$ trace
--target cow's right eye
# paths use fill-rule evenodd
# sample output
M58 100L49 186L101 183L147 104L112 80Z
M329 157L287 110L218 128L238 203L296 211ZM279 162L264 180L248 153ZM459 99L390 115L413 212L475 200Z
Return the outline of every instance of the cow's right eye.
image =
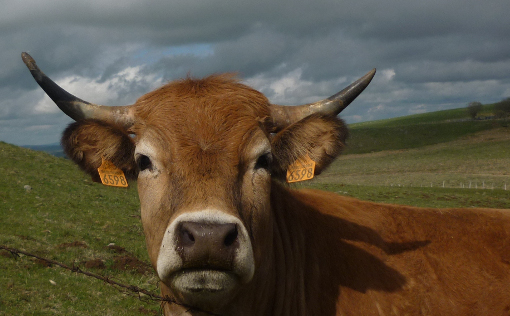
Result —
M137 160L138 167L140 171L143 171L147 169L152 169L152 163L149 157L144 155L139 155L138 159Z

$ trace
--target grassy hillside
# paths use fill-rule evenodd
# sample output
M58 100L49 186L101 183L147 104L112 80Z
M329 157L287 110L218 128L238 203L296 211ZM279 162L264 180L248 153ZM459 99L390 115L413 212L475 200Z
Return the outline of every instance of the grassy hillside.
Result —
M27 148L38 151L42 151L50 154L57 157L65 157L65 154L62 147L59 143L54 143L56 144L38 145L29 145L23 146L21 147Z
M75 264L83 268L90 266L90 271L111 276L115 279L156 291L156 279L150 267L139 217L136 188L132 186L127 189L112 188L93 183L68 160L47 154L0 143L0 244L20 249L71 265ZM0 315L137 315L158 313L158 305L152 302L146 303L122 293L102 282L55 267L49 267L33 259L24 257L15 259L7 251L0 251ZM112 243L119 247L108 247ZM27 184L32 190L24 189Z
M332 164L325 172L310 183L299 184L302 186L310 186L330 190L368 200L420 206L447 207L477 207L510 208L510 127L491 129L461 137L453 141L417 148L378 152L372 153L343 155Z
M348 147L345 154L355 154L375 152L386 150L394 150L415 148L452 141L464 136L483 131L499 127L504 127L509 125L508 121L494 120L472 120L469 117L465 108L456 109L433 112L375 121L352 124L349 126L350 130L350 136L347 142ZM490 115L494 105L485 105L481 115L486 116Z

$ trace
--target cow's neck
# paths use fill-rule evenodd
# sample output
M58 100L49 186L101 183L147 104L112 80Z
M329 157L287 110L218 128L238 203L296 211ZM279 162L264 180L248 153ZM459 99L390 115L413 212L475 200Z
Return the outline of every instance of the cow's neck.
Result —
M273 283L263 284L254 291L267 295L260 301L266 301L272 309L264 311L259 315L336 315L341 284L349 286L353 279L372 278L371 274L364 276L365 271L360 271L360 264L373 258L354 248L350 241L363 241L370 236L376 248L383 246L384 242L371 230L345 219L338 212L324 213L319 210L327 209L326 205L332 206L330 200L312 197L310 193L288 189L277 183L273 183L271 200L273 219L273 240L271 254L265 264L270 265L269 273L265 271L257 279L269 280ZM356 212L352 209L339 207L345 212ZM386 273L379 270L375 273Z
M259 257L261 261L257 262L255 275L252 282L241 292L230 306L236 308L225 312L225 315L275 316L306 315L311 315L307 300L308 297L305 292L305 288L310 285L307 280L310 272L306 268L320 269L318 265L313 264L315 259L306 257L311 254L306 250L308 244L307 235L302 223L306 216L301 212L296 212L294 208L301 208L298 200L293 199L292 192L277 183L273 183L271 195L271 205L272 211L270 224L272 228L268 235L267 244L262 246L263 251ZM317 300L323 300L318 287L317 289ZM257 247L262 245L258 243L265 243L258 240Z
M264 256L265 261L260 263L255 280L257 280L251 293L247 293L251 298L255 298L255 303L250 311L242 314L265 315L329 315L334 314L336 302L338 295L338 287L329 287L325 291L324 282L332 282L328 280L334 269L323 259L330 256L328 249L330 242L326 232L328 225L324 222L329 220L322 216L313 208L306 205L295 191L290 190L277 183L273 183L271 197L273 233L270 249ZM323 226L326 230L317 230Z
M301 214L297 214L292 210L299 207L299 202L293 199L289 191L274 182L273 187L271 200L274 221L272 249L273 255L273 262L268 262L273 268L274 277L273 279L275 284L270 285L273 292L269 299L273 306L273 315L306 315L305 283L306 255L305 251L307 235L303 228Z

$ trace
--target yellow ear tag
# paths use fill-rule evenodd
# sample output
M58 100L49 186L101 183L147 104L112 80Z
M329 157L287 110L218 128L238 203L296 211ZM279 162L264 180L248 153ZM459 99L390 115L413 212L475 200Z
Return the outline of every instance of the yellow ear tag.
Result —
M128 183L122 170L118 168L111 162L102 158L102 165L98 168L98 172L101 179L103 185L119 187L128 187Z
M315 162L307 155L297 160L292 164L288 168L286 177L286 181L289 183L308 180L314 178Z

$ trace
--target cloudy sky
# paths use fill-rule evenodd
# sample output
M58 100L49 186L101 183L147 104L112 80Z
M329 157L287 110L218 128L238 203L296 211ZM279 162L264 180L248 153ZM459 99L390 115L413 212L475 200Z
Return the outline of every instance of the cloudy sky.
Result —
M466 106L469 101L492 103L510 96L510 1L506 0L401 0L360 0L352 1L330 0L266 0L262 1L202 0L176 1L172 0L136 1L106 0L0 0L0 141L21 145L57 143L60 133L70 121L40 90L23 64L19 53L28 51L43 71L70 92L90 102L108 105L130 105L139 97L164 83L190 74L196 77L222 72L237 72L244 82L265 93L274 104L301 104L328 97L373 68L377 68L376 78L362 95L341 115L350 123Z

